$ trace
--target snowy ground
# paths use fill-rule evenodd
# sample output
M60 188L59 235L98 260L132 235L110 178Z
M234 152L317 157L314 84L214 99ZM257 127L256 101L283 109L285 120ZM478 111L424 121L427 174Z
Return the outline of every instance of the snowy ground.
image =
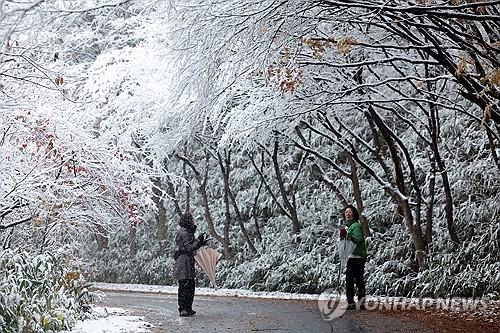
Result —
M118 308L108 308L96 307L92 310L101 318L96 319L81 321L73 328L71 332L84 333L109 333L140 332L148 332L147 326L148 327L152 326L150 324L144 321L142 317L132 316L128 315L126 310Z
M78 323L71 331L73 333L116 333L139 332L149 332L152 325L144 321L143 317L132 316L127 314L127 309L113 308L94 307L93 310L98 319L86 320ZM318 295L297 294L276 292L253 292L246 290L230 289L196 288L196 295L201 296L214 296L237 297L279 299L293 299L314 300L318 300ZM177 286L158 286L127 284L112 284L98 283L93 285L97 290L106 291L118 291L141 292L169 294L177 294Z

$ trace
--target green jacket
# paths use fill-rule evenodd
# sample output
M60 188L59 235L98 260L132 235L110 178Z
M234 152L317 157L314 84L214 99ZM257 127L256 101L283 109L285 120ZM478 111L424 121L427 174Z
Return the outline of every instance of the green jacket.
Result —
M360 224L357 220L351 220L347 225L348 239L357 244L353 254L354 255L360 256L367 259L367 254L365 240L364 236L363 231Z

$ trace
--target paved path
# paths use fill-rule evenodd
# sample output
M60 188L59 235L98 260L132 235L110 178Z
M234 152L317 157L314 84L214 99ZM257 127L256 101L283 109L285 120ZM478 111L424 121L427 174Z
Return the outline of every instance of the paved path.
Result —
M142 316L146 322L152 324L151 332L179 332L183 333L200 332L282 332L291 333L362 332L434 332L414 322L406 322L392 318L386 318L374 311L354 311L346 312L342 317L327 321L323 319L315 301L280 300L256 299L238 297L196 296L193 307L198 313L192 317L179 317L177 309L177 296L173 295L146 293L117 292L105 291L107 299L97 305L122 308L128 310L130 315Z

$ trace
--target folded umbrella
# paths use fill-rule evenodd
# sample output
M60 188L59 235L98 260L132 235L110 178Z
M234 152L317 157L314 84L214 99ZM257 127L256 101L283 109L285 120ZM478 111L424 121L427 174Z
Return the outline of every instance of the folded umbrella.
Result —
M212 284L215 289L217 289L215 273L215 268L217 263L223 255L212 248L205 248L198 250L194 258L198 264L207 275Z
M357 245L346 237L346 238L337 242L338 247L339 259L340 260L339 271L338 277L337 284L339 287L341 273L345 270L349 257L353 252L355 249Z

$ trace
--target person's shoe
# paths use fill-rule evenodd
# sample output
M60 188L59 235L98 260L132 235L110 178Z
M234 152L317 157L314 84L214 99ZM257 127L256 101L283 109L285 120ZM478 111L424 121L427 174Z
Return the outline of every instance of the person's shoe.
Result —
M346 310L355 310L356 308L356 307L355 303L349 303L346 308Z
M366 310L365 304L360 304L360 305L359 309L362 310Z
M186 317L190 315L188 311L187 310L183 310L180 312L180 316L182 317Z
M192 316L196 314L196 311L192 310L188 310L190 311L186 311L188 312L188 316Z

